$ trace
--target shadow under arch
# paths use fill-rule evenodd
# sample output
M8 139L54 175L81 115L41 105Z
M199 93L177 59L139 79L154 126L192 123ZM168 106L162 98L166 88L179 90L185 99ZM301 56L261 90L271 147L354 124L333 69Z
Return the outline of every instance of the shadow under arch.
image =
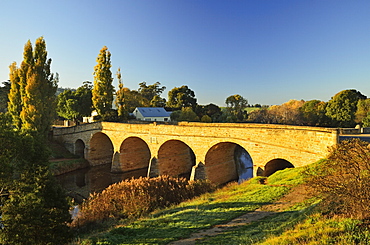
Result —
M119 152L119 158L118 162L114 160L112 167L112 172L124 172L141 169L148 169L149 163L150 163L151 153L148 145L145 141L138 137L127 137L121 144Z
M90 140L89 147L88 157L87 159L91 165L95 166L96 165L107 164L111 164L112 162L113 155L114 151L114 148L112 142L109 137L105 134L101 132L99 132L94 134Z
M271 175L277 171L282 170L288 168L294 168L294 165L288 161L284 159L280 158L276 158L278 159L269 160L271 161L267 162L264 168L264 171L263 176L267 177Z
M205 158L205 171L207 178L212 182L219 185L232 181L242 182L253 177L253 162L251 157L247 151L242 147L238 144L230 142L221 142L211 147L208 151Z
M196 164L195 155L192 149L188 145L181 141L177 140L169 140L164 143L159 149L157 163L159 175L168 175L174 177L184 177L190 179L192 168Z
M75 147L74 151L75 150L74 154L82 158L85 158L85 153L84 155L85 149L85 142L84 144L83 140L79 139L78 140L77 139L75 143Z

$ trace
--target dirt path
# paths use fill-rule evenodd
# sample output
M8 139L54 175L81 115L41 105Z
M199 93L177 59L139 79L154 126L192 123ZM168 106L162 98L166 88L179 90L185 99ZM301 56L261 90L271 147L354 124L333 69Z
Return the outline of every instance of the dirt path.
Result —
M277 213L282 212L295 204L304 201L308 196L308 192L305 186L299 185L291 190L289 193L277 201L271 204L265 205L258 209L252 212L247 213L234 219L227 223L218 225L206 230L202 230L192 234L190 238L188 238L176 241L170 243L170 245L190 245L195 244L197 240L200 240L204 237L215 236L220 234L228 229L237 228L237 227L246 225L254 221L258 221L259 220Z

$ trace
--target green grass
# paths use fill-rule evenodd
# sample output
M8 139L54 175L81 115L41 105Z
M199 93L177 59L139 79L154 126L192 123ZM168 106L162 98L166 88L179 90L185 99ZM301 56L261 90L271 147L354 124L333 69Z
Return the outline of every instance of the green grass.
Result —
M246 112L249 113L255 110L258 110L262 108L260 107L248 107L244 110L248 111Z
M279 171L266 179L266 185L261 184L261 177L254 178L240 185L230 184L212 193L205 194L195 199L167 209L154 212L148 217L133 221L123 220L114 223L115 225L104 231L97 232L96 230L78 239L75 244L91 245L96 244L163 244L189 237L193 233L200 230L206 229L218 224L226 223L236 217L248 212L253 211L265 204L271 203L284 195L293 187L303 182L302 172L305 168L297 168ZM315 198L310 198L287 209L279 211L268 217L237 228L229 229L217 236L206 237L195 244L261 244L266 245L303 244L370 244L370 234L367 223L362 225L361 221L336 217L329 218L319 213L316 207L319 200Z
M285 171L280 171L285 177L268 179L269 185L264 185L253 179L244 183L239 185L235 183L230 184L219 190L213 193L209 193L195 199L170 208L152 213L150 217L135 221L127 225L127 221L123 221L114 228L108 231L95 235L89 235L79 244L165 244L183 238L189 237L193 232L227 222L243 214L254 210L279 198L288 192L290 188L300 182L298 176L301 169L296 168ZM277 184L284 178L291 178L290 175L294 175L296 181L289 182L283 185Z
M362 227L360 221L346 218L335 217L330 219L323 217L320 213L315 213L310 215L292 228L283 232L279 235L270 237L265 241L257 244L270 245L280 245L303 244L336 244L340 245L353 244L361 244L365 245L370 243L370 233L368 228Z

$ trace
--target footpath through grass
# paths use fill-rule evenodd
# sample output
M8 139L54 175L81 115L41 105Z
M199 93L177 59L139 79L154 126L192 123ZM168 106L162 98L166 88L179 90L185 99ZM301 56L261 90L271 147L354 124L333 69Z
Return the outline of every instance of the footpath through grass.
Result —
M245 213L255 210L263 205L269 204L278 199L288 192L291 188L302 182L301 168L280 171L276 174L268 178L267 185L260 183L261 178L255 178L239 185L235 183L226 186L213 193L209 193L195 199L170 208L152 213L150 217L145 218L129 223L125 220L108 231L103 232L96 234L91 234L79 239L76 244L164 244L184 238L189 237L192 233L202 229L206 229L218 224L225 223ZM229 243L218 243L221 244L231 244Z
M111 228L98 232L96 230L77 239L74 244L95 245L102 244L164 244L190 237L192 233L209 228L218 224L224 224L241 215L257 209L264 205L272 203L288 193L291 188L303 183L303 175L304 167L279 171L267 179L265 184L261 184L261 178L257 177L241 184L230 184L214 192L203 195L193 200L182 203L176 206L155 212L148 217L133 221L123 220L115 221ZM196 244L261 244L265 245L318 244L336 244L341 245L370 244L369 222L333 216L328 216L319 212L316 206L320 201L312 197L284 210L278 210L273 215L240 227L228 229L224 232L216 236L206 237L196 242Z

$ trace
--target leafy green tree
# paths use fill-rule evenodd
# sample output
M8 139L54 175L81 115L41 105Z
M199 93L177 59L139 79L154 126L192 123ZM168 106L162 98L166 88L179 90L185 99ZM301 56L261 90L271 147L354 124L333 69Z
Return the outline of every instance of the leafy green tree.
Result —
M309 100L311 101L306 101L299 110L302 112L303 122L304 125L313 126L324 126L323 123L325 116L326 118L325 111L325 102L318 100Z
M207 104L209 105L197 105L194 110L196 114L197 114L199 118L204 118L202 117L207 116L211 118L211 121L209 122L220 122L221 118L222 112L221 108L216 105L212 104Z
M76 121L79 115L78 110L79 103L75 95L73 90L65 90L65 91L59 94L57 98L57 108L56 108L58 116L62 117L69 120L74 120Z
M232 95L227 98L226 98L225 102L227 106L228 113L235 117L238 121L242 121L246 116L245 108L247 108L248 104L248 100L244 98L240 95L236 94L237 95Z
M86 116L90 116L92 111L92 87L90 82L85 81L83 85L76 90L67 89L58 95L57 100L57 113L59 116L69 120L73 120L77 123L82 120L82 117Z
M210 116L206 115L205 115L201 118L201 122L210 123L212 122L212 118Z
M109 112L112 108L114 89L112 83L113 79L111 70L111 62L110 60L111 54L105 45L101 50L96 60L98 64L94 68L94 86L92 92L92 99L93 105L99 115L104 118L105 114Z
M44 137L37 132L15 130L11 125L11 119L5 115L0 115L0 146L2 150L2 154L0 154L0 188L1 192L0 207L1 222L4 227L0 233L0 244L65 244L71 240L72 234L67 224L70 222L69 205L62 190L48 170L48 151L45 144Z
M160 107L155 104L161 103L159 104L163 104L163 99L165 103L165 99L161 98L160 96L162 93L166 88L165 86L160 87L160 82L157 82L151 85L146 85L146 82L141 82L140 84L139 82L139 87L138 91L146 100L150 102L150 106L155 105L152 107Z
M12 115L15 127L26 129L35 130L46 137L46 136L55 117L55 96L58 80L58 74L55 75L50 72L51 60L47 58L46 43L42 36L36 40L34 51L30 41L27 42L24 49L23 58L20 68L17 68L14 62L10 67L10 75L11 89L9 95L8 111Z
M172 121L186 121L195 122L199 121L199 117L197 115L192 109L191 107L185 107L180 110L175 111L171 113L170 117Z
M4 85L0 87L0 114L1 112L5 113L7 109L8 103L9 102L8 95L10 91L11 85L10 81L5 81L1 83Z
M150 107L165 107L166 105L166 99L159 96L160 95L155 95L151 101L150 102Z
M357 104L360 99L366 99L366 97L357 90L352 89L350 90L344 90L336 94L328 103L326 109L326 115L333 120L332 126L339 127L354 127L356 123L355 120L356 116L355 116L357 109Z
M357 106L357 110L355 116L356 117L355 122L359 124L363 124L364 127L366 127L370 126L369 121L370 123L370 99L360 99L358 102Z
M138 91L134 90L130 90L130 89L125 87L123 90L125 100L125 104L128 112L132 112L134 111L136 107L147 107L149 103L147 99L142 96Z
M23 172L20 179L14 181L14 187L10 190L10 194L9 198L1 209L2 213L2 222L4 226L1 236L2 241L8 244L64 244L72 239L70 228L67 225L71 218L68 211L69 207L67 200L62 198L63 194L61 187L57 185L55 181L48 171L46 166L32 170L32 172Z
M167 106L171 108L175 108L178 109L186 107L190 107L194 108L197 104L197 99L195 98L195 94L193 90L189 89L187 85L182 85L184 86L173 88L170 92L169 90L168 97Z
M82 86L78 87L76 91L75 90L75 94L78 99L80 105L79 106L79 112L81 117L88 116L90 116L93 109L92 100L92 89L93 87L91 82L89 81L85 81Z

